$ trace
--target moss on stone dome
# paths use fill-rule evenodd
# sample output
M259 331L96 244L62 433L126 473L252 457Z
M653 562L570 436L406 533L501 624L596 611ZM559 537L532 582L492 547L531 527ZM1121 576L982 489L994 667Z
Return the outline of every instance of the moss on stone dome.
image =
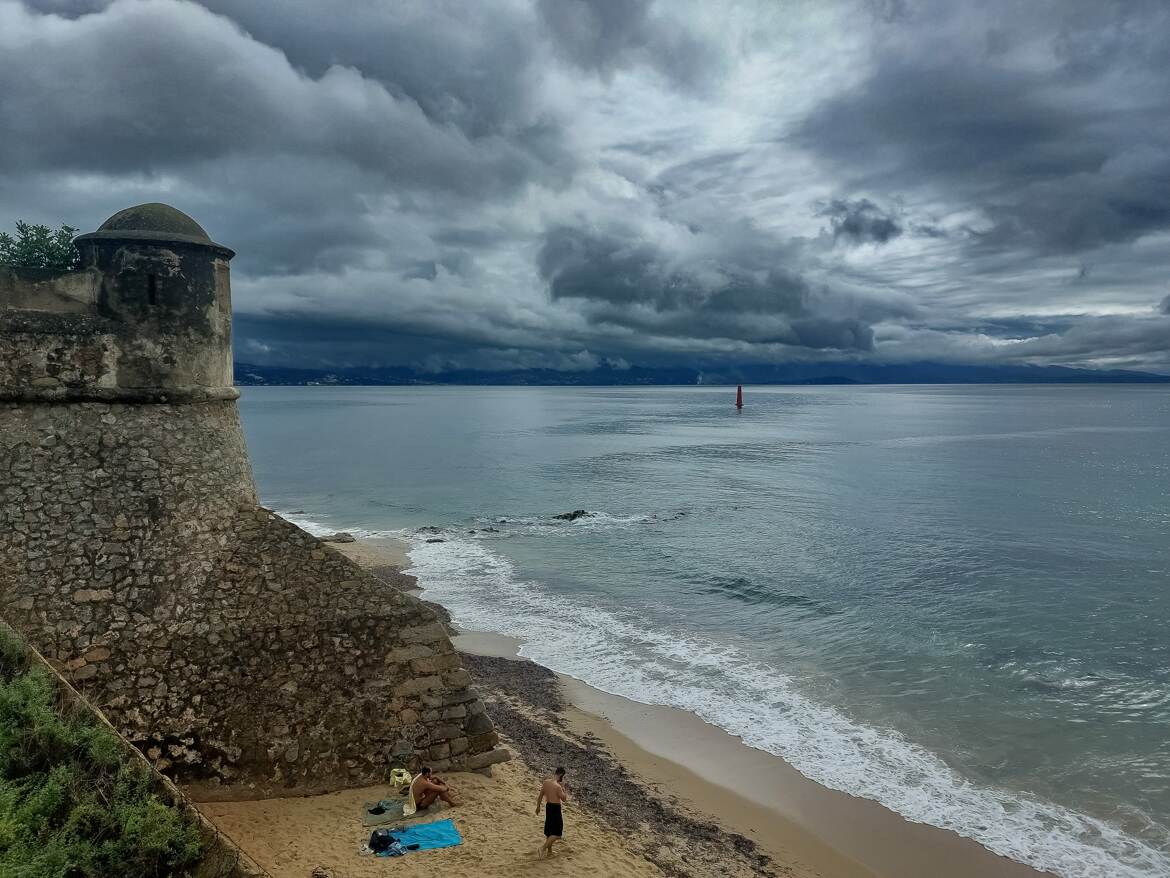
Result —
M99 227L98 231L134 231L168 233L187 236L210 242L210 238L205 231L193 218L173 207L160 203L149 203L126 208L116 213L108 219Z
M177 242L209 246L232 253L229 249L212 241L205 230L190 216L171 206L161 203L146 203L121 210L110 217L94 232L78 236L77 241L111 239L142 240L164 242Z

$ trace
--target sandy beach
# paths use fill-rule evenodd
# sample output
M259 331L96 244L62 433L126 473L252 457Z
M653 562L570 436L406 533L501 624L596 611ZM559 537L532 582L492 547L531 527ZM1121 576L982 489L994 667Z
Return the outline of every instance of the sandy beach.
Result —
M517 655L519 643L488 632L460 632L454 639L514 760L494 769L492 778L471 774L450 776L465 803L449 813L465 838L462 846L395 859L394 865L358 852L370 832L360 821L362 803L387 796L384 788L350 790L323 796L201 805L207 816L274 875L309 876L316 867L337 878L382 875L390 868L407 876L439 869L456 878L550 871L553 867L534 858L542 828L533 811L539 778L558 764L566 765L575 801L567 814L567 843L554 868L565 875L776 875L833 878L1027 878L1041 875L950 832L909 822L881 806L810 782L779 758L745 746L738 739L684 711L635 703L558 675ZM394 540L367 540L335 545L394 588L414 591L414 578L400 571L409 564L404 545Z
M553 859L541 861L534 855L541 841L542 818L533 814L539 779L518 760L494 768L492 777L462 773L445 776L464 803L419 820L453 819L464 840L460 846L390 859L358 854L371 831L359 820L364 802L386 797L386 787L359 789L312 797L243 802L224 802L201 805L201 810L274 876L309 876L321 868L334 878L373 878L386 875L419 876L439 873L456 878L486 876L558 874L580 878L614 875L653 876L661 874L658 869L623 843L622 837L589 814L566 807L566 840Z

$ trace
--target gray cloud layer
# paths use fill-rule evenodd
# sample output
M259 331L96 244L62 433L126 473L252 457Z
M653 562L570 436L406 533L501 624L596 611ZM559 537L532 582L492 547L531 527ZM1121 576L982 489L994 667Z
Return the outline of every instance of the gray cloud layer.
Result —
M131 202L163 199L189 212L239 253L234 269L240 359L284 364L588 368L600 362L685 363L851 358L1064 364L1170 370L1170 8L1160 2L811 2L714 4L644 0L401 0L325 14L314 1L0 0L0 223L18 219L91 227Z

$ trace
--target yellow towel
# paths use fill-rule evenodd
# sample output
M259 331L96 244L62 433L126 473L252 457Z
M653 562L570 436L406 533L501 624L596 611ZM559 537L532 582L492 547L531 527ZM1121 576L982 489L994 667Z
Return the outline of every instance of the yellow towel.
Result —
M395 787L400 787L411 782L411 775L407 770L400 768L395 768L391 770L389 781L391 785Z
M403 808L403 817L413 816L417 810L417 805L415 800L414 783L421 775L421 773L411 779L409 792Z

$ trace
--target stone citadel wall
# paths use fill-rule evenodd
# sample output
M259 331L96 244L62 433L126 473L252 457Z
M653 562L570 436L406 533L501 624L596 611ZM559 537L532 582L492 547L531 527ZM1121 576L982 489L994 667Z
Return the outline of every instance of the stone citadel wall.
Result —
M206 796L221 786L227 796L318 791L378 782L386 776L392 751L402 750L441 769L482 769L507 757L442 625L421 601L385 586L335 550L258 505L232 387L217 386L218 357L203 372L195 347L168 347L172 338L193 339L185 322L151 317L146 335L161 360L118 369L118 351L143 349L137 319L100 305L104 276L86 279L84 271L52 276L0 271L0 613L65 674L156 766L182 781L200 783ZM194 322L198 326L209 309L231 314L225 297L205 296ZM226 278L210 273L196 286L226 288ZM213 321L204 326L218 344L228 329Z

